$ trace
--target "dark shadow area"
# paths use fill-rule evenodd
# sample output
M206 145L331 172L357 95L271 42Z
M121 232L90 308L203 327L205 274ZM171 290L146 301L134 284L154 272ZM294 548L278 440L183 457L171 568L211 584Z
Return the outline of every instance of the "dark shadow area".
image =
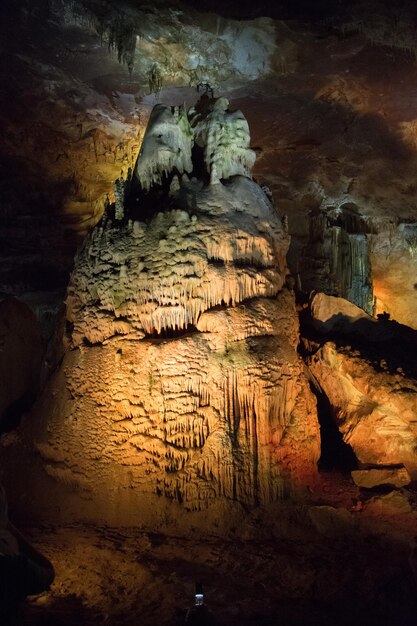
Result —
M106 623L110 625L105 616L97 610L85 606L81 598L74 594L69 594L65 596L49 598L47 603L36 603L36 601L29 601L24 608L24 620L22 626L89 626Z
M26 392L25 394L13 402L6 408L1 416L0 423L0 434L12 431L19 426L21 418L22 418L24 413L28 411L32 406L37 396L35 392Z
M341 204L337 211L329 211L325 214L328 221L327 226L340 226L346 233L353 234L363 234L371 232L369 223L361 214L358 206L352 202Z
M183 0L183 4L190 6L201 11L214 11L224 16L239 19L248 19L266 16L281 20L318 21L342 15L347 11L346 5L336 0L316 0L312 2L309 0L261 0L255 4L252 0L231 0L225 3L220 0Z
M318 464L318 469L327 471L332 470L349 473L358 467L358 461L351 446L343 441L343 437L337 426L332 414L331 406L327 397L311 385L311 388L317 399L317 410L320 427L321 449L321 455Z
M149 191L142 190L135 176L133 176L129 187L126 191L124 206L125 210L124 223L130 219L148 223L157 213L168 212L175 208L178 208L174 200L169 194L170 186L173 179L177 172L173 171L168 175L164 174L160 184L154 184ZM114 217L115 206L111 204L110 211L110 216Z
M377 321L363 318L355 321L342 314L335 315L325 323L314 326L307 308L300 314L301 335L307 339L313 347L306 349L310 354L314 352L324 343L333 340L338 348L344 348L350 351L354 350L359 352L360 357L371 363L377 373L386 371L390 374L394 374L399 371L404 375L411 378L417 378L417 361L415 357L417 350L417 331L407 326L382 316ZM405 388L401 390L414 392Z
M383 538L370 534L355 533L342 537L328 537L318 534L311 525L288 519L283 511L283 524L291 523L290 537L271 537L262 522L253 540L232 534L228 538L199 534L197 527L186 536L151 533L140 536L137 529L118 529L86 527L48 529L48 539L43 531L45 548L48 541L54 547L59 573L53 588L38 601L29 601L25 609L26 626L94 626L104 624L112 626L183 626L186 611L193 603L193 580L203 581L206 602L218 626L349 626L415 626L417 600L412 577L407 565L407 547L399 545L386 534ZM89 553L94 562L71 565L70 546L78 537L85 541L87 537L98 550ZM86 592L60 594L61 585L71 587L74 583ZM120 571L108 569L108 557L112 550ZM63 538L70 541L62 554L59 548ZM81 565L83 584L78 578L80 571L77 565ZM90 572L101 572L98 581ZM139 576L136 582L132 571L137 571ZM111 602L102 597L108 592ZM144 570L149 573L145 578L140 574Z
M145 333L145 337L149 339L154 339L171 340L190 335L199 332L193 324L189 324L185 327L180 329L176 326L173 328L164 328L159 332L155 330L151 333ZM167 307L168 310L171 307Z
M9 155L7 161L0 155L0 284L5 285L12 285L18 290L52 290L66 287L73 262L73 258L81 237L68 229L65 217L58 214L68 194L69 187L67 182L51 181L43 167L33 162L24 162Z

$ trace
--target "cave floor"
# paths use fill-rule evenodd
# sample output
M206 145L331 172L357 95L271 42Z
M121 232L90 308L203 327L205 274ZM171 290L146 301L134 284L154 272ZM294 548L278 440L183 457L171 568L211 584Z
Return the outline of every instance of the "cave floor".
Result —
M207 602L218 625L265 625L300 626L336 624L384 624L388 626L410 626L416 624L417 594L408 561L410 540L416 533L417 492L398 490L363 501L359 511L352 506L353 487L349 490L349 481L324 473L318 493L312 494L311 504L283 502L248 512L240 528L230 528L226 534L203 533L193 526L188 532L151 532L138 529L87 525L41 526L25 529L35 544L54 562L57 578L48 592L29 600L25 608L26 624L40 626L56 626L105 624L122 626L139 625L181 625L186 609L192 605L195 581L203 582Z

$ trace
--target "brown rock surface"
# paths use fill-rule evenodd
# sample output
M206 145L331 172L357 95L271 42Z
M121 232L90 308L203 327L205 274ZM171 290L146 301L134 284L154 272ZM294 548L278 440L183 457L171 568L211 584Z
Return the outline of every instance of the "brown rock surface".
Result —
M414 371L395 370L395 343L399 340L392 338L390 342L380 343L378 348L372 353L362 347L339 343L327 342L313 355L308 360L309 367L319 386L329 399L333 415L346 443L350 443L360 463L381 465L404 464L413 479L417 474L417 460L415 452L417 437L417 430L415 417L417 409L417 386Z
M240 175L205 185L196 179L184 179L174 195L169 185L169 203L182 208L165 208L162 198L147 223L134 219L142 200L123 216L123 207L110 209L79 251L67 298L70 347L57 374L53 377L37 409L34 427L26 426L23 437L33 441L42 458L45 471L63 491L62 506L70 517L87 517L121 523L147 523L168 510L170 501L182 505L182 510L201 510L220 502L245 505L272 502L314 481L319 453L319 436L315 402L297 352L298 325L293 294L284 287L288 236L266 195L251 179ZM227 143L224 159L233 168ZM238 133L241 138L242 116L230 117L238 120ZM192 150L179 139L179 150ZM218 164L223 159L220 146L216 151Z
M373 324L376 320L359 307L345 299L321 293L313 294L310 304L310 313L312 320L313 327L323 333L333 333L338 331L342 331L346 333L354 331L355 322L361 320L365 321L364 327L369 325L366 322Z
M380 468L373 468L361 470L355 470L351 472L352 478L357 486L370 489L382 485L388 485L396 487L401 487L409 485L411 481L411 478L406 468L387 468L382 467Z

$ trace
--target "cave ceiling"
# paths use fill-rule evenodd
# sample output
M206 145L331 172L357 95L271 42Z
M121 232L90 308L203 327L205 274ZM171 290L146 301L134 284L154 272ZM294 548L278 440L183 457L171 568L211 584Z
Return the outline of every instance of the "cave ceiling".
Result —
M228 96L232 108L240 108L248 119L257 160L253 174L260 184L270 187L279 215L287 215L292 242L288 258L291 272L300 274L307 290L319 284L299 266L308 242L310 215L316 211L338 212L345 207L358 216L370 241L371 281L379 313L385 310L400 321L414 326L417 199L416 167L417 133L415 8L412 3L332 2L233 2L226 5L215 0L157 3L52 0L34 4L23 1L3 4L3 33L0 44L2 81L0 119L2 141L0 147L0 295L15 294L36 306L62 301L77 246L101 216L106 199L113 200L113 182L134 165L150 112L155 103L192 105L196 100L198 83L210 84L216 96ZM157 67L157 86L150 72ZM314 247L307 253L314 258L318 253Z

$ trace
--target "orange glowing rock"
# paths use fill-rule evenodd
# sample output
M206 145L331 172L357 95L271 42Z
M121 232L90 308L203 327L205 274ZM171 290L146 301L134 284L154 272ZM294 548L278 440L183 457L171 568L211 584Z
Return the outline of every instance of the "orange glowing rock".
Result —
M93 231L78 254L68 293L66 314L71 325L68 351L38 410L40 418L32 432L46 471L54 482L68 487L66 506L76 516L101 517L113 522L134 523L161 516L170 502L180 504L183 510L201 510L217 503L263 504L280 498L295 486L314 481L319 450L319 433L315 402L297 352L298 324L293 294L285 288L286 260L289 238L268 198L256 183L244 176L234 176L217 185L205 185L200 181L183 179L174 191L174 206L156 208L152 217L141 222L140 215L127 215L123 221L107 217Z
M411 477L405 467L383 467L375 467L368 469L351 471L352 477L356 485L363 488L371 488L383 485L388 485L396 487L403 487L409 485L411 481Z
M417 477L417 460L415 452L417 443L417 431L415 425L415 416L417 412L417 392L415 360L414 356L417 339L415 331L383 317L377 321L363 313L359 315L355 306L340 299L323 296L319 300L326 301L330 312L316 320L325 328L327 323L328 340L308 359L309 369L329 401L333 415L346 443L350 444L359 461L368 465L404 465L413 480ZM313 310L317 315L325 308L316 306ZM337 327L333 322L338 319L343 321Z

